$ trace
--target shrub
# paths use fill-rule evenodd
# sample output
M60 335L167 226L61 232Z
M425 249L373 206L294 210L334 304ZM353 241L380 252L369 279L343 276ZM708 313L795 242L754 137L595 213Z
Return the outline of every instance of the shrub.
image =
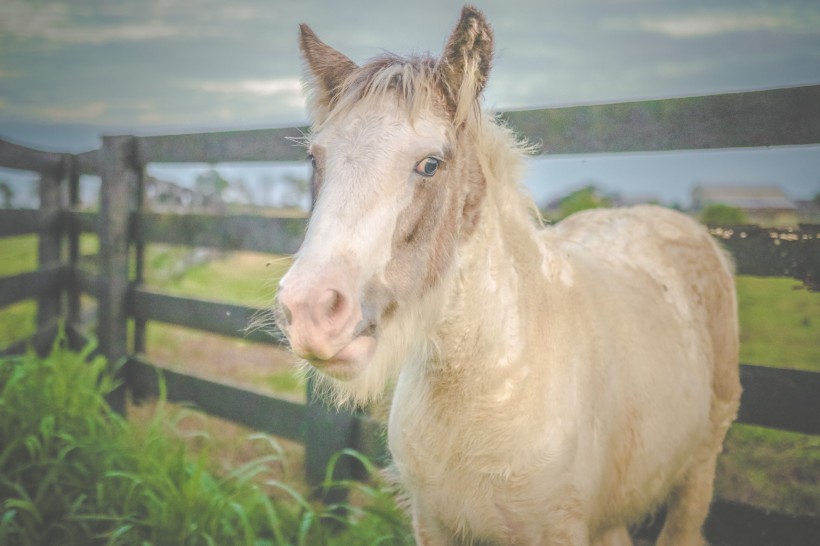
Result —
M710 204L703 209L700 215L700 221L705 224L710 225L734 225L747 224L749 220L745 211L739 208L723 204Z
M272 448L272 455L254 460L224 476L209 470L207 452L191 453L181 438L167 433L168 412L160 408L146 429L139 431L110 409L104 398L115 386L104 359L91 357L93 346L77 354L60 348L59 342L49 357L41 359L32 353L21 356L0 358L0 504L0 545L72 544L231 545L317 544L411 544L406 522L385 488L372 485L328 482L326 487L355 486L367 501L361 506L350 505L325 506L309 501L288 485L268 478L270 463L280 459L279 451ZM280 493L275 499L270 493L274 489Z
M589 186L571 193L560 200L560 211L559 218L562 219L581 211L594 208L608 207L612 206L611 200L603 195L593 186Z

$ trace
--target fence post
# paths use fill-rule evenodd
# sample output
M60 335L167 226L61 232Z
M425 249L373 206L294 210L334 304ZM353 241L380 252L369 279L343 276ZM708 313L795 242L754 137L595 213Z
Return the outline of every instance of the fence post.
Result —
M136 168L135 208L135 212L138 213L145 211L147 198L146 189L146 174L145 165L139 164ZM135 262L134 273L134 285L139 286L143 284L145 280L145 243L137 240L134 245L134 258ZM147 348L147 320L140 318L134 318L134 325L133 335L134 343L134 353L139 354L145 353Z
M128 136L103 137L100 162L101 189L98 231L99 239L99 256L98 333L99 349L108 360L110 366L118 366L127 354L128 323L127 316L127 298L129 286L129 231L131 206L137 181L135 138ZM125 384L109 395L109 403L114 410L122 414L126 411Z
M79 329L81 321L81 304L80 291L74 279L74 274L79 264L80 250L80 229L76 222L69 216L66 228L68 239L68 264L71 274L71 279L67 286L67 295L66 324L69 333L73 334L75 329ZM76 211L80 203L80 196L79 181L80 175L76 157L67 153L66 158L67 169L66 174L68 190L68 211Z
M356 420L353 414L348 411L338 411L330 407L318 395L313 378L310 378L308 382L305 446L305 467L308 483L315 488L321 486L326 475L326 470L332 456L343 449L352 447L356 431ZM355 479L356 460L350 457L342 457L337 461L332 477L333 481ZM328 503L342 502L347 496L347 489L339 488L322 492L323 500Z
M41 172L39 183L40 211L47 220L42 226L38 235L38 268L42 270L51 267L59 266L61 258L61 235L59 227L58 215L62 204L61 189L62 167L57 169ZM56 324L61 312L61 302L62 282L48 288L48 290L38 298L37 315L37 330L38 338ZM38 347L38 350L46 351L48 347ZM46 345L50 346L50 339Z

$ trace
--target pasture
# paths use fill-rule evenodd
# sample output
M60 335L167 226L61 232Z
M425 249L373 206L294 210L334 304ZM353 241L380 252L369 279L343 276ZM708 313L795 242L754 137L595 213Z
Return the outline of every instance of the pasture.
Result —
M718 496L791 513L820 515L820 441L817 437L737 424L730 431L720 463L716 487ZM737 276L737 284L741 329L741 362L820 372L820 345L816 338L820 322L820 294L809 292L793 279ZM295 372L289 355L282 349L154 322L148 328L150 356L167 366L271 392L298 401L304 401L305 384ZM280 256L251 252L224 253L171 275L176 248L165 245L150 245L147 258L154 263L148 281L152 287L191 297L213 297L214 287L219 287L219 297L231 302L259 306L270 300L276 283L289 262ZM181 421L186 437L208 437L207 443L193 442L191 446L207 448L209 458L222 467L242 463L262 455L246 440L251 431L205 414L186 409L187 418ZM34 334L35 303L25 302L0 311L0 346ZM2 275L26 270L36 263L36 236L0 239ZM304 451L301 445L279 440L286 456L280 463L288 467L287 482L298 491L307 491L302 472ZM138 426L145 426L153 420L153 404L134 408L128 413ZM85 244L91 253L94 249L93 242Z

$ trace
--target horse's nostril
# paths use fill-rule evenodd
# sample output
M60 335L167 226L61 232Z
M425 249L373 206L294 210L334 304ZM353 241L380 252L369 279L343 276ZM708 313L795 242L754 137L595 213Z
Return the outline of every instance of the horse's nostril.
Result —
M332 321L344 314L347 306L346 299L342 293L334 289L327 289L322 294L318 303L323 317Z
M285 301L284 295L284 291L280 288L275 297L274 314L277 322L280 327L289 326L292 322L292 312L291 310Z

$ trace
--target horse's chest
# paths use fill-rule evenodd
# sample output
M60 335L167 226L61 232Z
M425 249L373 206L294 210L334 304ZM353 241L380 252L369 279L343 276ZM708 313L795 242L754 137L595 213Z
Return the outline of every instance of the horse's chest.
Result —
M426 391L405 389L400 385L396 393L389 423L389 445L403 486L412 501L453 527L466 527L480 535L495 536L499 529L504 529L507 517L502 507L512 505L527 506L537 497L542 500L545 494L561 477L570 461L561 461L560 451L568 452L563 438L554 438L532 418L524 420L508 415L503 405L484 405L477 403L464 407L442 406L430 400ZM543 457L547 451L555 453L555 457ZM544 505L543 500L536 503L541 511Z
M391 418L389 436L391 452L404 490L409 496L415 511L436 515L441 523L452 530L459 528L469 528L471 533L492 534L493 529L503 526L503 515L499 512L497 502L498 490L510 468L507 458L503 453L497 453L492 457L487 456L487 446L488 438L484 435L468 438L465 430L429 419L423 421Z

